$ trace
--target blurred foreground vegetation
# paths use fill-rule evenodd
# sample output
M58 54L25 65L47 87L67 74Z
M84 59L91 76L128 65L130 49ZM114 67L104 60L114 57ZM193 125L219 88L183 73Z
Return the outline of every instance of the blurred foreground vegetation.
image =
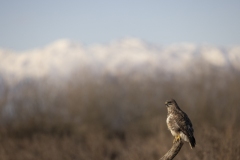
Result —
M156 160L163 156L171 147L173 138L167 129L166 122L167 111L164 105L165 100L171 98L176 99L181 108L188 114L194 126L197 145L192 151L186 143L175 159L198 160L214 159L219 160L240 160L240 115L240 72L233 69L215 68L211 66L202 67L199 73L189 71L188 75L184 74L169 74L158 72L154 75L148 75L134 76L140 74L113 76L107 73L97 77L87 71L75 72L69 80L60 84L51 83L47 78L40 80L25 80L11 88L5 87L4 93L0 100L1 113L0 132L0 160L104 160Z

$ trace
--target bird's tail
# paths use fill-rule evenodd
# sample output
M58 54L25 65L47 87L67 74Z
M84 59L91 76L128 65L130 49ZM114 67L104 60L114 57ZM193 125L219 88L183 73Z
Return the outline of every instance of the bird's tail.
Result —
M196 144L196 142L194 136L190 136L192 137L189 137L189 144L192 150L195 146Z

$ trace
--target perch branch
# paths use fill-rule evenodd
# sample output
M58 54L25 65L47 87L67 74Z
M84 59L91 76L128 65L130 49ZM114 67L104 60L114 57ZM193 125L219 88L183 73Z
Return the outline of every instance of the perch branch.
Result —
M182 140L178 141L172 144L174 145L172 147L160 160L172 160L178 153L181 149L183 145L184 144Z

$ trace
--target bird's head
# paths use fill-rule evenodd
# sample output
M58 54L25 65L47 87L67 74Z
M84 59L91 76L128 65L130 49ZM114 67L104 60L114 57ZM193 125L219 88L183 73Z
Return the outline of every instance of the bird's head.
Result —
M177 106L177 104L175 100L173 99L169 99L171 100L167 100L165 103L165 105L168 109L169 108Z

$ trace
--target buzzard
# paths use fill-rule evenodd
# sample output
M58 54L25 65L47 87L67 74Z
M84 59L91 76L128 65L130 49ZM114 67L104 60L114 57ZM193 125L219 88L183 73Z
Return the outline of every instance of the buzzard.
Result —
M191 150L194 146L195 148L196 142L193 134L194 130L192 126L192 124L186 113L181 110L177 103L174 99L170 99L172 100L167 100L165 103L166 106L168 111L167 120L166 120L168 128L173 136L175 137L173 143L174 143L177 141L183 140L187 142L188 142L191 148Z

